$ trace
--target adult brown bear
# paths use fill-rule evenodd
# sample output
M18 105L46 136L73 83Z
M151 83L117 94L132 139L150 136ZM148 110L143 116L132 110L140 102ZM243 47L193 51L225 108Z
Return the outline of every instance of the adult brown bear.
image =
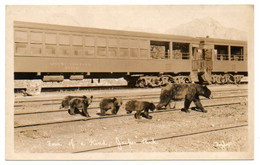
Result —
M192 101L195 103L197 109L199 109L203 112L205 113L207 112L203 107L200 101L200 100L199 96L203 96L207 98L210 98L211 96L211 91L205 86L197 84L170 84L163 88L162 88L160 96L160 101L157 107L158 110L162 108L164 105L167 109L169 108L169 104L171 100L177 101L178 100L185 100L184 103L184 107L182 110L182 111L187 112L189 112L189 107Z
M134 116L136 119L141 119L141 115L146 118L148 119L152 119L152 116L149 116L149 110L153 111L155 109L155 105L151 102L143 101L131 100L127 102L125 106L125 110L127 111L127 115L128 114L132 113L132 111L136 111L136 114L135 112Z

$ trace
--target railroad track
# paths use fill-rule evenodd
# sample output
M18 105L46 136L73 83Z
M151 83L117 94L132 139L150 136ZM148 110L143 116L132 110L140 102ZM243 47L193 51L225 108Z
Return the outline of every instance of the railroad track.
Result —
M163 137L159 137L147 140L146 143L152 142L156 142L166 140L172 139L183 138L191 136L199 135L203 134L214 133L222 131L225 131L233 129L237 129L245 127L249 127L248 126L247 122L242 124L232 126L219 128L206 130L195 132L186 133L177 135L167 136ZM82 153L97 151L104 151L104 150L117 148L120 146L117 144L112 145L103 147L101 147L93 148L89 149L74 151L72 152L73 154ZM125 147L133 144L129 143L124 143L119 145L121 146L119 147ZM135 144L141 144L144 142L141 140L137 141L136 140Z
M125 114L125 111L121 110L119 111L120 113L116 115L99 116L95 113L99 111L99 108L89 108L89 114L94 117L85 118L87 117L76 115L78 116L72 116L67 113L64 113L65 110L56 112L55 111L55 115L53 115L54 112L49 112L45 113L45 116L41 116L44 114L39 113L27 114L19 115L15 115L15 119L14 117L15 123L14 128L17 129L21 128L24 129L32 127L44 126L49 125L57 125L65 123L76 122L84 121L97 120L111 118L124 117L129 116L133 116L133 114ZM247 100L247 95L243 95L245 96L238 96L235 101L227 99L228 97L222 98L222 100L218 99L214 99L214 103L211 103L207 100L202 100L202 104L203 104L205 108L210 107L215 107L228 106L232 105L241 104L241 102L246 102ZM183 107L183 102L177 102L176 104L178 108L174 109L166 110L162 110L151 112L151 114L162 113L168 113L174 111L181 110L181 107ZM43 121L38 120L38 116L43 117ZM229 98L234 99L234 96L230 97Z
M117 115L111 115L109 110L106 116L100 116L96 114L100 111L98 104L102 97L96 97L92 104L90 106L88 110L91 117L84 117L79 114L72 116L67 113L65 109L56 109L57 105L51 106L40 104L44 102L37 102L39 110L37 107L32 107L35 109L27 109L26 105L23 109L15 108L14 119L14 129L15 133L25 135L26 137L29 131L29 136L38 136L36 135L30 135L35 133L47 130L63 130L69 128L69 129L80 126L87 127L96 123L113 123L113 125L117 125L117 121L130 121L134 123L143 123L157 122L163 116L187 116L189 121L199 117L200 118L205 121L205 116L208 118L214 116L215 112L220 108L221 111L228 109L233 109L237 107L236 105L242 105L247 103L247 90L225 90L225 92L221 91L213 91L214 97L213 99L207 99L202 97L201 101L206 110L208 109L209 113L204 114L200 112L193 111L189 114L182 114L185 112L179 112L183 106L183 101L176 102L176 109L162 110L155 111L150 113L154 118L150 121L145 121L148 119L144 119L135 122L133 114L126 114L123 105L120 109ZM160 141L164 144L166 140L181 138L192 137L197 135L210 134L211 132L211 136L219 135L217 133L224 134L220 132L231 130L231 132L235 129L243 128L248 126L247 120L239 120L235 123L228 120L225 123L220 124L212 122L216 125L212 128L209 124L195 129L186 128L181 131L158 134L154 135L151 131L147 137L147 142ZM113 140L105 139L110 143L109 146L97 146L86 143L86 146L78 146L74 149L69 149L65 147L64 150L75 154L79 153L117 151L118 144ZM139 94L140 95L126 96L122 97L124 102L133 99L152 101L157 104L159 100L159 93L150 94ZM136 139L131 136L136 145L142 145L141 135ZM126 147L132 144L128 143L120 144L120 147ZM55 143L55 137L50 137L52 138L43 140L43 142L53 139ZM122 136L122 140L125 141L128 136ZM97 141L98 143L102 136L97 136ZM177 120L177 124L181 122L185 123L185 121ZM101 127L101 135L104 128ZM60 104L60 100L58 100L57 104ZM65 142L61 144L69 144ZM53 108L55 109L49 109L49 107ZM151 137L155 137L152 140ZM81 140L77 141L81 143ZM228 114L229 111L225 112ZM88 132L91 134L92 131ZM74 135L70 137L74 137Z
M35 99L23 100L15 101L15 103L14 107L19 107L23 106L28 103L41 103L43 105L51 105L60 104L61 101L64 96L60 97L62 98L46 99ZM110 95L110 97L118 97L122 98L131 97L137 97L135 96L142 97L156 96L155 95L158 97L160 93L160 90L159 92L146 94L137 94L128 96L122 95L124 94L118 95L120 94L114 95ZM213 94L221 94L226 92L230 93L234 93L247 92L247 89L241 89L237 90L232 89L234 90L228 90L212 91ZM98 97L94 97L94 100L100 101L103 97L101 96L96 96ZM74 95L72 94L67 94L70 95Z
M58 109L48 110L38 111L38 109L36 110L32 110L28 112L29 111L23 110L16 110L14 114L15 115L26 115L30 114L47 113L52 113L56 112L69 111L66 109ZM149 96L131 97L126 97L122 98L122 99L124 103L132 99L145 100L149 99L150 101L152 98L153 103L158 104L159 102L158 98L159 99L158 95L149 95ZM213 100L224 99L233 97L232 98L248 97L247 96L249 95L243 94L241 95L237 95L221 96L213 98ZM92 110L99 109L99 104L98 104L101 100L102 99L98 99L94 100L88 109L88 110ZM207 100L207 98L203 98L200 100ZM181 101L175 101L178 102L183 102ZM60 102L56 104L59 104L60 106ZM50 105L48 104L43 104L46 105ZM93 106L94 103L95 106Z

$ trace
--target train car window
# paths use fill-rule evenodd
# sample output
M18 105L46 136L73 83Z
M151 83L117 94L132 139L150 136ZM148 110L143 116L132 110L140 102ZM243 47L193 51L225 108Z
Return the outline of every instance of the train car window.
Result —
M133 57L138 57L139 55L139 49L137 48L130 48L130 56Z
M43 33L41 32L30 32L30 42L33 43L42 43L43 39Z
M72 51L74 56L80 56L84 55L83 46L82 48L83 42L83 37L80 35L72 35L72 46L73 44L72 49Z
M56 44L57 46L57 34L55 33L45 33L45 55L50 56L56 55L57 48Z
M129 53L128 48L120 48L119 51L119 56L122 57L127 57Z
M45 43L48 44L57 44L57 35L54 33L45 33Z
M41 55L42 53L42 44L31 44L30 47L30 54L33 56Z
M85 52L85 56L93 56L95 53L95 47L93 46L86 46L84 50Z
M26 55L28 52L28 44L22 43L15 43L15 55Z
M107 39L104 37L97 37L97 44L96 42L97 48L97 56L106 56L106 51L107 43Z
M51 55L52 56L56 54L56 45L45 45L45 54L47 55Z
M83 47L79 46L73 46L73 55L78 56L82 56L84 54L83 49Z
M228 46L219 45L215 45L214 48L216 51L217 56L217 60L223 61L228 60L229 60Z
M149 52L148 49L140 49L140 57L147 58L149 56Z
M62 45L70 45L70 35L66 34L60 34L59 37L59 44Z
M60 49L58 50L60 51L59 54L63 56L70 56L71 52L71 50L70 46L64 46L66 45L63 46L59 46Z
M83 45L83 43L82 36L78 35L73 35L72 38L72 45L81 45L79 46Z
M168 59L169 57L169 48L170 42L155 41L151 41L150 44L151 57L154 59Z
M112 57L116 57L118 53L118 47L117 49L118 45L118 39L116 38L110 37L112 38L108 38L108 56Z
M104 47L98 46L97 49L97 56L106 56L106 47Z
M129 48L128 50L129 44L129 40L126 38L120 38L119 41L119 48L120 46L119 51L119 56L122 57L128 57L129 55Z
M93 36L85 36L85 46L94 46L95 44L95 37Z
M28 35L27 31L22 31L16 30L14 34L14 41L17 42L28 42Z
M140 53L140 57L143 58L148 58L149 54L150 42L149 40L139 40Z
M237 46L231 46L231 60L234 61L243 61L244 60L243 51L244 53L243 47Z
M181 59L186 60L190 59L189 46L191 44L187 43L183 43L173 42L172 45L172 58L175 59Z
M116 57L117 55L117 51L119 50L115 47L109 47L108 49L108 53L110 57Z
M130 39L129 41L130 51L130 56L133 57L139 57L139 45L138 40L134 39Z
M85 36L85 42L84 55L87 56L94 56L95 54L95 37L93 36Z

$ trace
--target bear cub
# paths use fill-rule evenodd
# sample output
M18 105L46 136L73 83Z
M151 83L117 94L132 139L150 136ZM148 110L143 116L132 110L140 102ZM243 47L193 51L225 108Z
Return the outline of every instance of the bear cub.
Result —
M72 96L68 95L70 96L66 96L62 99L61 103L61 107L60 105L59 109L65 108L65 109L69 108L69 101L70 103L71 99L76 98L86 98L86 96L85 95L81 96Z
M125 110L127 111L127 115L128 114L132 113L132 111L136 111L136 114L135 112L134 116L136 119L141 119L141 115L146 118L148 119L152 119L152 116L149 116L149 110L153 111L155 109L155 105L153 103L145 101L144 101L131 100L127 102L125 106Z
M90 98L87 98L85 95L83 98L75 97L77 98L72 98L69 102L69 108L70 106L69 113L70 115L74 115L75 113L79 113L79 109L82 109L82 113L80 113L84 116L89 117L91 116L89 115L87 110L88 106L92 103L93 97L94 96L90 96Z
M122 99L114 97L112 98L103 98L100 103L100 108L101 112L100 112L101 114L99 115L104 116L106 115L106 111L111 110L111 112L114 116L115 115L118 113L119 109L122 104Z

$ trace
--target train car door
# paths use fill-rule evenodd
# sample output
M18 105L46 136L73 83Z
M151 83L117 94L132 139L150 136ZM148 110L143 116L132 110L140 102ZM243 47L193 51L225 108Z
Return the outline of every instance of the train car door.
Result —
M196 75L199 77L197 79L193 78L194 80L195 81L206 81L209 83L211 83L211 72L213 68L212 54L212 49L205 49L197 48L193 48L192 63L192 77L193 77Z
M213 68L213 56L212 58L213 54L213 50L211 49L203 49L203 54L204 68L203 68L205 72L208 72L206 73L211 74L211 72Z

